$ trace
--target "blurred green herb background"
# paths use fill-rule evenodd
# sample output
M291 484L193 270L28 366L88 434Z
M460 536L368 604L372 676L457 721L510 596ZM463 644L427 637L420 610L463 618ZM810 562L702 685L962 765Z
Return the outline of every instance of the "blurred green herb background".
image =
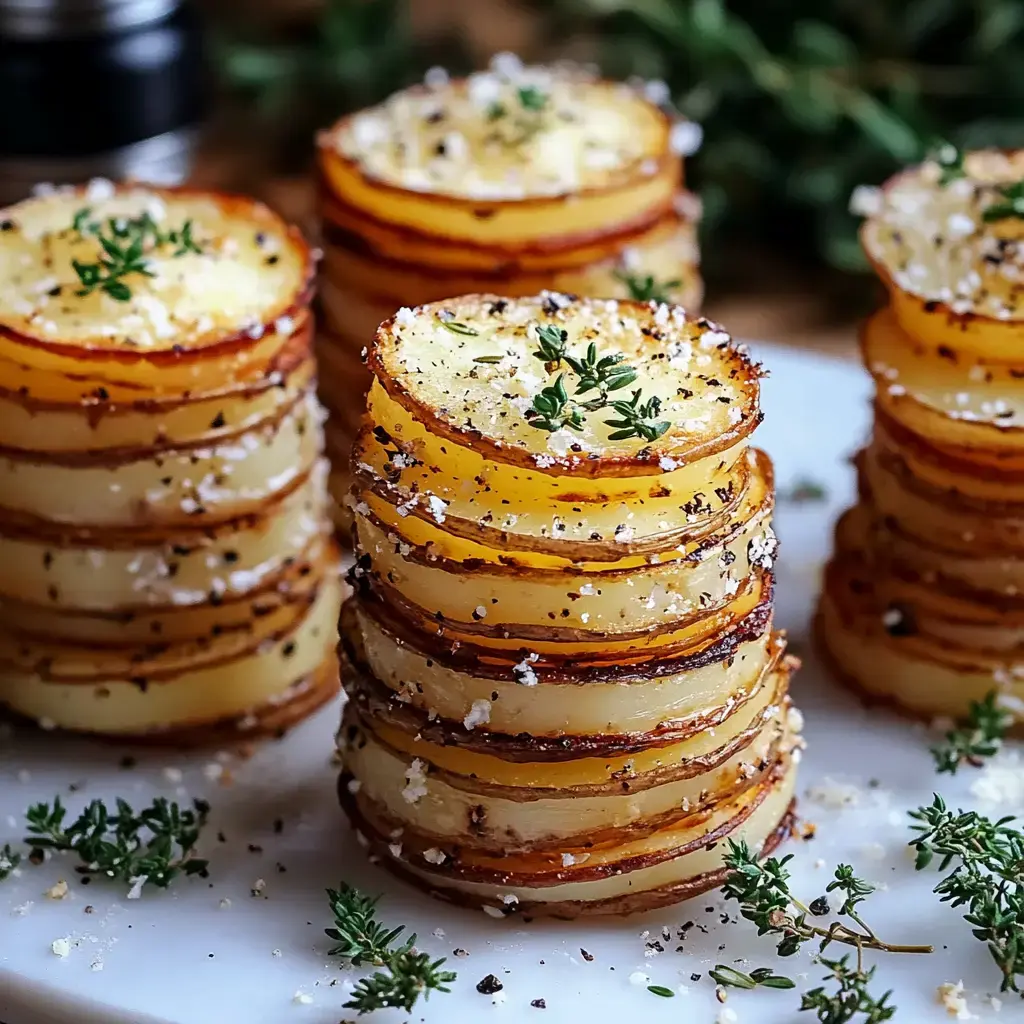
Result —
M847 201L856 184L880 182L902 164L918 159L937 137L965 146L1024 146L1024 2L1016 0L532 0L539 23L535 59L550 59L567 54L594 58L609 76L664 79L680 112L703 124L706 141L691 163L691 180L705 201L705 231L716 239L709 251L728 252L736 246L783 247L789 256L853 271L864 267ZM420 76L429 65L442 62L459 72L469 68L465 50L456 39L421 45L409 30L408 5L400 0L329 0L321 15L282 44L224 41L223 63L230 86L256 101L259 112L286 122L285 142L307 153L313 129L341 113L377 100Z

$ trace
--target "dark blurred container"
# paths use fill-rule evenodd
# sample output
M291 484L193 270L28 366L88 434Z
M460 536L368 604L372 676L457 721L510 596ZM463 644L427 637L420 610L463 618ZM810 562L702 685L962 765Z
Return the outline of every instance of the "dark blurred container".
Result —
M135 178L173 184L188 175L205 106L205 88L199 20L183 0L0 0L0 187L0 205L25 197L38 182L82 182L94 177Z

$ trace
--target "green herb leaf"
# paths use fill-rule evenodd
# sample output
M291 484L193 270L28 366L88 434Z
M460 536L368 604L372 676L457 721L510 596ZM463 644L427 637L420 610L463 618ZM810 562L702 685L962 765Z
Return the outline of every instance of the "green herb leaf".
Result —
M994 821L974 811L949 811L941 796L935 795L931 805L919 807L909 815L917 823L910 827L919 834L910 843L917 853L916 868L922 871L937 859L940 872L953 868L935 887L934 892L953 907L965 907L964 918L972 927L972 934L985 944L1002 977L1001 990L1020 991L1020 979L1024 974L1024 835L1010 824L1015 818L1005 817Z
M819 957L817 961L830 970L824 980L837 982L838 990L834 992L827 991L822 985L803 994L800 1007L800 1011L814 1011L821 1024L845 1024L857 1017L866 1024L881 1024L894 1016L897 1008L888 1002L893 992L887 991L880 997L873 997L867 988L873 977L876 968L866 970L849 966L847 955L839 960L835 960Z
M627 287L631 299L642 302L671 303L669 292L681 286L681 281L677 279L660 282L651 274L642 275L618 270L613 275Z
M545 109L549 101L549 97L547 93L535 86L526 86L517 89L517 97L522 108L529 111L539 112Z
M674 997L675 995L674 991L664 986L658 985L649 985L647 989L651 993L661 997L668 998Z
M998 692L992 691L981 701L970 701L968 712L968 720L965 726L946 733L944 743L930 749L939 773L955 774L964 763L977 767L999 751L1007 731L1013 723L1013 715L998 705Z
M636 390L629 401L613 401L608 404L619 415L618 419L603 421L606 425L616 428L609 436L609 440L619 440L639 437L648 442L653 442L663 435L671 426L671 422L657 419L661 408L661 400L655 396L642 403L640 402L641 390Z
M83 297L99 289L117 301L125 302L131 298L131 289L123 279L133 274L154 277L145 257L147 252L169 244L177 246L171 256L178 257L190 252L201 254L202 250L194 240L192 220L186 221L180 231L162 232L149 214L145 213L136 218L108 218L106 225L106 235L100 222L89 222L90 208L82 208L75 213L71 228L83 238L94 237L103 251L96 263L87 263L73 258L72 264L81 286L75 293Z
M466 336L479 336L480 331L467 324L454 319L455 314L449 310L442 310L436 314L437 321L445 328L454 334Z
M26 814L28 835L24 841L35 849L73 852L83 862L77 869L81 874L100 875L131 884L144 877L148 884L165 888L179 875L206 874L207 861L191 856L210 812L206 801L195 800L191 809L185 809L161 797L136 814L127 802L118 798L113 812L100 800L93 800L73 822L65 827L66 811L58 795L52 804L42 803L30 807Z
M13 850L9 844L5 844L0 850L0 882L6 880L19 866L21 862L21 854Z
M384 968L357 984L345 1008L357 1010L361 1014L389 1007L400 1008L409 1013L421 994L426 999L431 991L449 992L447 985L457 978L454 972L441 970L445 958L435 960L414 948L416 936L411 935L399 945L395 944L405 930L404 926L389 928L376 919L376 909L379 899L366 896L350 885L344 883L336 890L327 890L336 926L325 930L326 934L338 942L328 953L348 959L355 967L367 963Z
M500 355L485 355L483 356L475 357L473 360L474 363L487 364L497 364L501 363L504 357Z

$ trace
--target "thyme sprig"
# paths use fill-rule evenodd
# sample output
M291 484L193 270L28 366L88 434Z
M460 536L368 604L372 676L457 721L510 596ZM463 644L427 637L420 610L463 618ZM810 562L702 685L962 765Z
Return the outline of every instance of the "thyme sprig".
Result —
M950 811L941 797L936 794L931 805L920 807L909 814L916 823L910 827L920 834L909 844L917 851L916 868L923 871L938 858L938 869L944 872L955 862L955 868L935 886L934 892L954 907L967 907L964 918L972 927L974 936L984 943L1002 975L1001 990L1021 991L1018 979L1024 974L1024 833L1010 825L1012 816L994 821L974 811Z
M426 999L431 991L450 992L448 985L456 979L456 973L442 969L446 958L432 959L430 955L415 949L416 935L412 934L400 944L398 939L406 929L402 924L390 929L375 918L378 899L368 897L344 882L337 890L327 890L336 926L325 930L326 934L338 943L328 953L348 959L354 966L369 964L383 968L359 981L344 1008L357 1010L360 1015L388 1007L400 1008L409 1013L421 994Z
M466 336L477 336L481 333L477 329L463 322L454 320L455 315L453 311L447 309L443 309L437 313L437 319L440 324L451 333Z
M835 914L848 918L852 924L837 919L826 926L810 922L809 916L825 916L830 912L827 900L819 898L807 906L790 892L787 866L793 855L780 858L770 857L760 862L746 843L729 840L725 863L730 870L723 887L725 897L739 902L741 916L757 925L758 935L771 934L778 937L777 951L780 956L794 955L805 941L817 940L819 954L834 942L856 947L859 955L864 948L890 952L927 953L932 951L931 945L904 945L885 942L862 920L858 907L876 887L855 875L851 866L840 863L835 869L833 878L826 887L826 893L840 892L845 898Z
M486 121L493 123L509 118L514 132L502 140L512 146L522 145L543 129L546 123L545 118L550 102L549 94L537 86L529 85L515 88L515 104L511 111L508 104L497 99L486 107Z
M625 357L617 352L600 355L595 343L591 342L582 358L569 352L567 330L545 323L536 327L538 347L532 354L544 363L547 372L554 372L564 363L579 377L574 395L570 397L563 374L534 397L527 417L533 426L550 431L566 427L579 431L585 423L585 413L610 407L619 417L603 423L616 429L609 436L610 441L638 437L653 443L672 426L671 421L659 420L661 400L655 396L642 403L642 390L634 391L630 400L611 400L611 393L622 389L637 381L637 371L625 362ZM593 398L577 402L576 397L596 390L598 394Z
M211 809L205 801L195 800L191 809L184 809L162 797L136 813L125 800L118 798L113 812L100 800L92 800L77 818L66 825L67 812L58 795L52 804L42 803L31 806L26 813L28 835L24 841L37 851L50 850L74 853L83 863L75 868L82 875L100 875L132 884L141 880L164 889L179 875L206 874L208 861L192 856Z
M750 990L760 986L768 988L785 989L791 989L795 987L795 982L788 977L776 975L772 969L767 967L757 968L748 974L728 965L719 964L708 972L710 977L717 983L724 986Z
M944 742L930 749L939 773L955 774L962 764L980 767L986 758L993 756L999 751L1006 733L1013 722L1013 715L998 705L998 694L993 690L981 701L970 701L966 726L946 732Z
M645 402L640 402L641 390L636 390L629 401L613 401L608 404L618 414L619 418L603 421L607 425L616 429L609 435L609 440L618 440L639 437L649 442L653 442L663 435L671 426L671 422L658 419L661 408L661 400L654 395Z
M888 1002L893 992L889 989L880 997L872 996L868 989L875 972L875 967L864 970L859 962L855 968L849 965L849 954L837 960L819 957L818 961L829 970L824 980L837 982L838 991L829 991L823 985L802 993L800 1011L814 1010L820 1024L847 1024L860 1014L864 1024L877 1024L892 1019L898 1009Z
M0 883L12 875L19 866L21 862L21 854L13 850L9 844L5 844L0 849Z
M679 287L682 281L675 279L660 282L651 274L644 275L622 271L615 271L614 276L627 287L631 299L642 302L671 303L669 292Z
M133 274L155 277L146 259L155 249L169 245L174 245L172 257L179 257L191 252L199 254L203 251L193 238L193 222L187 219L180 229L163 231L147 211L135 218L108 217L106 222L91 219L92 209L84 206L73 215L71 228L80 238L95 237L102 251L98 261L91 263L73 259L72 264L82 286L75 294L85 297L98 289L118 301L129 301L132 291L123 279Z

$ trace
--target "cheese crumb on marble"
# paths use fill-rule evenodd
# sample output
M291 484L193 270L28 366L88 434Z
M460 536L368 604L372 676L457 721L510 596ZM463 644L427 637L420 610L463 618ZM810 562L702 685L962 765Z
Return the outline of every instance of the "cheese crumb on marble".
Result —
M970 1020L977 1019L976 1015L970 1012L964 992L963 982L959 981L955 983L947 982L937 986L937 1000L945 1009L948 1015L958 1020Z
M56 956L63 959L69 956L71 946L70 937L62 937L52 941L51 946L51 952Z

